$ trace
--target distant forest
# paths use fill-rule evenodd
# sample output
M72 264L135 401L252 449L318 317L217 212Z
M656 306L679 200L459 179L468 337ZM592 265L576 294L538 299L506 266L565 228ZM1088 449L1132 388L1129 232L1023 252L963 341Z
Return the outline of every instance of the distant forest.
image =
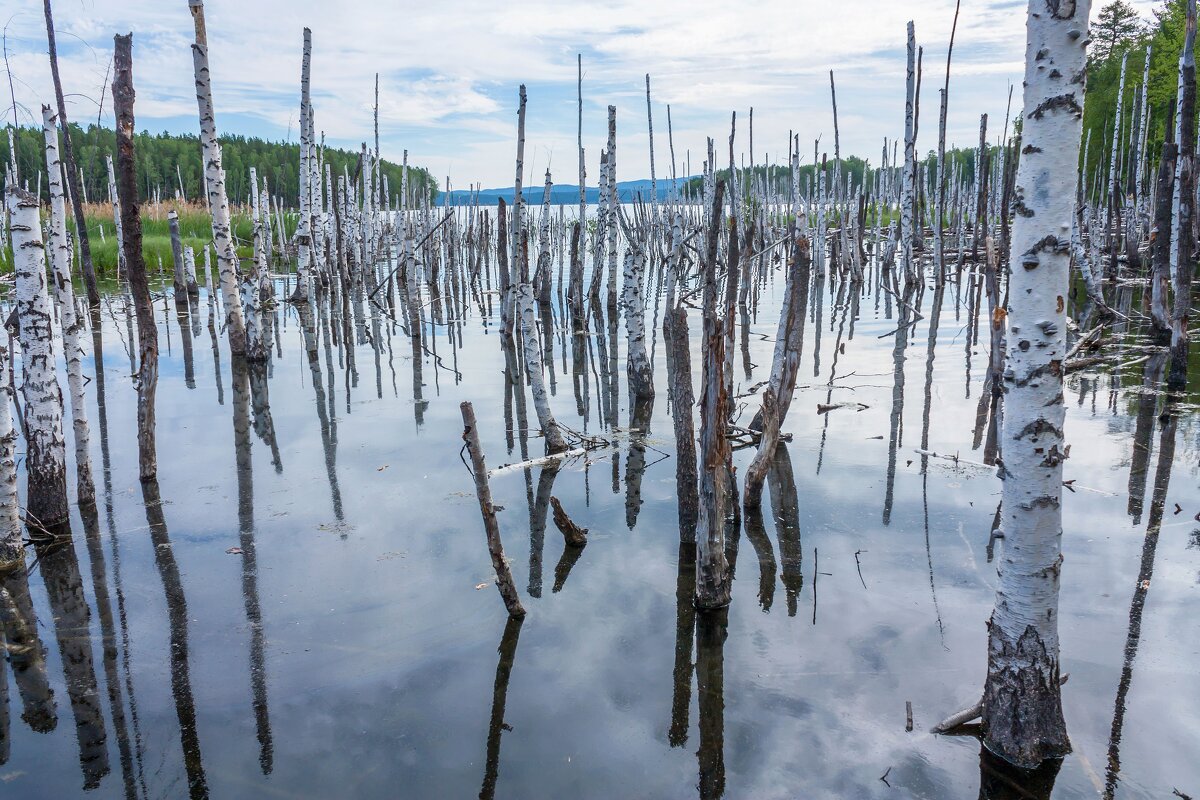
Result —
M298 170L300 157L298 143L270 142L257 138L233 135L221 137L223 161L231 203L243 203L250 194L249 168L255 167L260 177L267 177L271 194L280 196L285 206L296 207L299 195ZM186 199L201 201L203 194L201 148L198 136L142 133L136 136L135 143L140 200L152 200L157 189L163 199L173 199L181 178ZM116 139L114 130L91 124L85 129L71 123L70 128L78 165L83 171L85 200L105 203L108 199L108 182L105 155L115 155ZM44 140L41 128L24 127L17 131L18 170L32 192L38 189L37 175L45 170ZM359 153L326 147L323 154L335 178L346 168L353 175ZM438 191L437 181L423 168L409 166L409 180L413 192L426 191L435 199ZM400 191L402 166L385 160L381 167L393 196ZM0 136L0 158L5 167L11 162L8 132ZM43 200L48 202L48 188L43 178L41 185Z

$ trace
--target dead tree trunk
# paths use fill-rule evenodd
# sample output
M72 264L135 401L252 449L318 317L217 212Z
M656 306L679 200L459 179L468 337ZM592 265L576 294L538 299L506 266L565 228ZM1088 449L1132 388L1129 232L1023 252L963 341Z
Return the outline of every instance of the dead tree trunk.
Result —
M139 346L139 366L137 378L138 408L139 475L142 481L153 480L157 472L155 433L155 400L158 372L158 338L142 246L142 228L138 198L134 138L135 127L134 106L135 94L132 76L132 34L115 36L113 95L118 155L117 168L117 186L122 218L123 240L121 244L128 272L128 278L136 309Z
M470 455L475 486L483 518L489 551L496 574L497 587L511 617L518 618L524 617L526 613L521 603L507 563L505 559L495 507L492 502L487 471L472 404L466 400L460 404L464 427L463 440Z
M61 162L58 157L58 132L50 106L43 106L43 128L51 202L50 248L53 274L54 298L59 316L70 398L77 473L77 501L82 505L95 504L95 487L92 473L89 450L90 439L82 369L83 350L80 343L80 334L84 327L76 312L74 290L72 281L70 248L67 238L65 200L63 195Z
M1069 233L1073 214L1082 117L1089 0L1048 5L1042 0L1029 0L1022 139L1024 145L1015 187L1016 215L1012 226L1008 362L1004 373L1003 460L1004 552L1000 563L995 607L989 624L988 671L982 702L986 747L1017 766L1031 768L1071 750L1062 711L1059 678L1058 604L1062 530L1061 501L1064 448L1062 382L1070 259Z
M232 239L229 206L220 144L218 139L211 87L203 4L202 0L187 0L193 17L196 39L192 46L193 61L200 127L200 135L205 166L204 172L208 202L212 219L212 229L218 264L219 279L231 352L235 356L246 355L253 359L264 359L261 340L248 343L239 295L239 273L238 262Z
M0 380L0 576L7 574L19 566L23 566L22 527L20 519L16 461L17 435L11 414L10 391L8 380ZM8 376L8 347L0 345L0 376Z
M763 403L757 427L762 433L759 449L747 470L744 503L748 509L760 506L763 482L770 467L779 438L779 432L793 396L800 361L810 264L807 239L799 237L794 240L792 259L789 265L769 385L763 389Z
M1179 150L1175 183L1176 193L1173 236L1174 252L1174 294L1171 318L1171 364L1167 378L1168 391L1181 392L1186 388L1188 365L1188 326L1191 304L1191 290L1195 267L1194 254L1195 240L1193 224L1195 212L1195 172L1196 134L1195 130L1196 72L1194 49L1197 26L1196 0L1188 0L1185 41L1179 64L1178 118Z
M666 309L664 321L664 336L667 352L668 389L676 445L676 475L680 539L682 543L692 544L695 540L695 526L698 510L696 449L693 415L695 400L692 378L688 326L686 310L681 302L676 302L676 287L682 284L682 241L683 215L677 211L672 229Z
M703 384L701 400L700 450L702 461L699 477L699 502L697 530L697 581L695 602L699 609L711 610L727 606L731 598L731 577L725 551L725 539L729 449L726 433L729 402L723 375L725 341L723 323L718 314L718 294L716 266L719 237L723 216L724 181L718 179L712 203L707 245L703 266Z
M72 213L75 219L82 269L90 307L97 308L101 304L82 204L82 191L71 138L63 91L58 68L55 31L50 0L44 0L44 12L47 30L49 55L52 77L55 89L59 121L64 139L63 148L66 175L72 203Z
M27 509L30 522L49 531L69 520L65 444L62 424L63 400L55 371L52 312L47 290L45 248L41 238L39 203L33 195L10 183L6 191L14 259L16 307L23 367L22 384L24 429L26 438Z

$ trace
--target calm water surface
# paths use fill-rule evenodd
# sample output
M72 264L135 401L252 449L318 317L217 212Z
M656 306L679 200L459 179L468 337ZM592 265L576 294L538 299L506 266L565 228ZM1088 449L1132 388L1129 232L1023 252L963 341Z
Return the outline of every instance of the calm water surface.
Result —
M989 414L979 405L988 352L986 322L975 323L975 283L969 272L940 296L931 288L912 300L919 318L888 292L817 279L811 289L799 388L759 518L747 517L734 543L736 579L728 613L697 618L679 540L661 314L651 302L657 397L645 436L630 432L623 331L606 318L575 345L556 299L545 343L554 413L570 428L610 438L617 445L561 467L507 471L491 480L506 549L529 616L509 623L496 591L471 478L461 459L460 400L474 402L490 467L543 454L528 388L506 378L496 296L426 305L425 348L415 351L402 327L354 296L276 310L276 353L265 369L232 366L224 337L210 326L208 297L180 318L171 299L160 298L159 484L139 484L126 297L109 294L97 337L104 358L86 362L95 468L104 477L97 516L75 514L73 546L31 550L28 583L9 581L6 631L11 663L0 682L0 797L216 797L797 798L1033 796L1008 785L971 737L932 737L927 728L980 695L996 576L988 545L1001 485L985 461ZM1200 605L1200 488L1196 482L1200 429L1193 404L1163 422L1152 361L1115 371L1073 373L1067 381L1069 459L1061 607L1065 713L1075 751L1049 779L1055 798L1200 795ZM734 388L743 396L768 377L783 280L771 269L739 335ZM552 494L591 535L583 553L568 552L546 509ZM1126 326L1121 363L1143 356L1133 326ZM690 312L694 374L699 379L698 314ZM959 463L919 455L917 448L962 456ZM758 407L757 396L745 396L744 424ZM915 731L906 733L905 702L912 701ZM31 606L37 629L15 626ZM854 403L819 415L817 404ZM754 449L736 452L742 470Z

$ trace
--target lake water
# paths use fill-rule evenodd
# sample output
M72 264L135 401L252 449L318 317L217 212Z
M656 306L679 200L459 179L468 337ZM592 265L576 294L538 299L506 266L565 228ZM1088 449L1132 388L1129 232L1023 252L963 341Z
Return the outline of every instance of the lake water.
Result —
M976 431L988 345L986 318L974 342L975 278L919 294L917 319L871 274L862 291L825 277L812 286L798 389L759 518L747 517L737 539L733 602L724 614L695 615L679 537L661 312L650 302L657 397L646 436L629 434L624 327L596 326L577 348L556 298L546 369L554 412L564 424L617 443L556 469L510 470L491 479L505 546L528 617L513 624L498 599L471 476L461 459L460 400L473 401L490 468L543 454L528 389L506 378L496 295L427 313L423 351L372 304L316 302L309 321L287 304L276 309L276 351L266 369L233 369L223 334L210 327L207 296L182 320L167 297L159 298L158 486L139 484L126 298L108 295L99 337L104 363L88 389L100 509L94 519L73 511L74 546L29 551L29 580L9 579L7 607L36 614L34 634L7 626L11 664L0 681L1 797L141 797L866 798L1031 797L1122 797L1200 796L1200 542L1197 407L1185 402L1172 422L1159 422L1163 399L1142 390L1147 362L1068 376L1067 462L1061 632L1065 714L1074 752L1038 786L1006 777L971 736L931 736L929 727L980 696L996 574L988 549L1001 484L985 460L987 413ZM735 353L735 392L742 396L768 377L783 281L777 265L767 270ZM590 535L585 550L569 553L545 506L552 494ZM1137 324L1118 332L1120 364L1140 358ZM694 376L699 380L699 315L690 311ZM735 452L740 475L754 451ZM906 701L912 701L914 731L906 732ZM854 403L818 415L817 404ZM916 453L960 454L959 463ZM749 395L743 425L759 407Z

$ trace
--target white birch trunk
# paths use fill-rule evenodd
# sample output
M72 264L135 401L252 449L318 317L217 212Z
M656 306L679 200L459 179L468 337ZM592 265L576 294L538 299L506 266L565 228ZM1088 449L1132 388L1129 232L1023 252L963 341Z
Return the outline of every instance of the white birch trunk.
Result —
M121 276L125 271L125 257L123 248L121 244L124 240L123 228L120 213L119 199L116 186L115 172L111 153L105 156L107 169L109 198L112 205L117 244L117 269L116 278L119 283Z
M1011 299L1007 322L1007 362L1003 377L1004 413L1002 421L1004 546L999 566L996 603L989 625L988 674L984 692L985 746L1019 767L1032 767L1071 750L1062 713L1059 683L1058 607L1062 525L1062 463L1066 458L1062 385L1072 226L1084 95L1085 55L1090 0L1029 0L1021 159L1016 179L1011 247Z
M6 191L14 260L15 291L19 342L22 353L22 385L24 426L26 437L27 510L32 524L51 529L68 521L65 444L62 421L63 411L62 393L56 376L53 343L52 312L46 284L45 250L40 237L40 212L36 197L10 183Z
M542 354L537 335L536 318L532 289L528 280L521 280L516 286L516 299L518 308L525 362L530 381L533 400L539 423L545 437L547 454L559 453L568 449L560 429L551 411L543 374ZM553 331L545 331L543 335L552 336Z
M904 272L910 283L917 271L914 263L913 230L914 222L913 213L916 169L915 142L915 104L916 100L915 79L916 45L914 23L909 21L907 27L907 64L905 134L900 219L901 252Z
M608 109L607 174L607 252L608 270L607 283L608 293L607 304L609 308L615 309L617 304L617 246L619 203L619 195L617 187L616 156L616 107L610 105Z
M43 106L42 111L47 170L51 203L50 248L54 282L54 298L59 315L70 396L77 471L77 499L81 505L95 504L95 488L90 461L89 444L90 439L82 369L82 350L79 334L83 324L75 312L75 300L71 275L71 256L66 227L66 205L62 176L62 166L59 160L57 118L48 106Z
M626 251L624 262L622 302L624 309L627 338L627 371L630 391L639 400L648 400L654 397L653 373L647 353L642 282L646 259L643 239L638 245L631 241Z
M4 380L0 380L0 575L23 564L22 527L20 519L16 461L17 441L18 437L11 414L12 403L11 392L7 379L8 371L8 345L0 345L0 376L4 376Z
M254 278L258 287L260 298L264 299L270 296L270 276L266 253L268 238L263 222L263 216L260 206L261 200L256 167L250 167L251 195L251 206L254 247L254 261L255 265Z
M298 302L307 302L309 294L311 227L311 200L309 163L311 144L311 132L308 124L310 117L310 72L312 37L311 30L306 27L303 31L303 45L301 87L300 135L299 195L300 213L295 237L298 256L296 274L297 281L291 300Z
M211 88L207 46L204 36L203 0L188 0L195 24L197 40L192 46L193 61L200 126L200 135L205 165L204 173L208 202L211 212L214 243L217 251L218 272L231 351L233 355L245 355L247 346L244 321L238 295L238 262L231 235L229 204L226 191L220 144L217 135Z

